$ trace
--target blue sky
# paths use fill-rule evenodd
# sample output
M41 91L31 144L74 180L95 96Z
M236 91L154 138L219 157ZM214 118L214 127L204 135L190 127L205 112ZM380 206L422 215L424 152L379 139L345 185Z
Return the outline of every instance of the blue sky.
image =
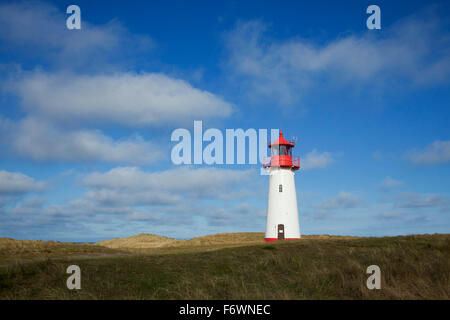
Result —
M450 150L449 109L450 55L449 3L442 1L215 1L80 1L82 30L66 29L66 9L71 3L64 1L0 1L0 236L15 238L70 241L94 241L146 232L180 238L223 232L264 231L267 200L268 177L259 174L261 165L174 165L171 160L171 132L180 127L193 132L193 120L202 120L204 129L261 129L282 128L286 136L298 137L294 153L302 158L302 168L296 175L301 233L306 234L327 234L376 236L421 233L448 233L450 229ZM368 30L366 9L371 3L381 7L381 30Z

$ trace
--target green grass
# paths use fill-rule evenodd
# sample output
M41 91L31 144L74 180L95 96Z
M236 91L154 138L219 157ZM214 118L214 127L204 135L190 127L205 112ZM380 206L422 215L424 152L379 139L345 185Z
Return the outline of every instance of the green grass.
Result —
M174 251L152 250L124 254L119 252L115 255L79 258L75 257L67 258L56 257L35 261L9 263L0 268L0 299L450 299L450 235L424 235L380 238L339 239L308 239L273 242L269 244L258 244L207 251L207 247ZM366 286L366 267L375 263L381 268L382 290L368 290ZM81 290L70 291L66 287L66 269L71 263L81 267Z

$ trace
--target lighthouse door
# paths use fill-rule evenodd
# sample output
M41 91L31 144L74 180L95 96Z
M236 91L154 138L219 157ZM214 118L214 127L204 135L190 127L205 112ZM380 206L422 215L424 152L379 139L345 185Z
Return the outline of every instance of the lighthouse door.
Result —
M284 224L279 224L278 227L278 240L283 240L285 239L284 230Z

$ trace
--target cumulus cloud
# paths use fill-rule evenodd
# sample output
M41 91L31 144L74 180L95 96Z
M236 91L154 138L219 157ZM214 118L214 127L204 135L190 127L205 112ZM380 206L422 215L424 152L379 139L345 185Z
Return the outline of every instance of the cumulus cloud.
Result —
M398 187L404 185L404 184L402 181L396 180L388 176L382 181L380 185L380 189L383 191L387 191L393 188Z
M434 165L439 164L450 163L450 141L442 141L438 140L423 148L425 149L419 150L413 150L409 152L406 156L413 164L420 165Z
M225 38L229 54L227 69L234 80L238 80L240 85L246 86L249 96L273 99L281 105L293 104L314 88L320 85L322 91L329 84L354 87L363 85L378 86L406 85L419 86L448 82L450 71L450 59L448 54L450 47L448 30L437 17L425 13L418 17L412 17L389 27L382 35L378 36L369 31L359 35L355 34L340 37L320 45L308 40L298 37L285 40L277 40L270 38L267 25L259 21L242 22Z
M95 161L111 163L136 164L148 164L164 158L164 154L153 143L146 141L138 135L124 139L115 140L105 135L100 130L74 130L60 129L50 124L34 118L27 118L17 123L9 121L4 131L10 139L2 141L15 152L21 156L38 161L52 161L75 162Z
M325 168L331 164L334 160L333 155L329 152L319 152L315 149L305 155L301 160L301 165L302 169L306 170L318 168Z
M229 199L234 196L238 196L238 193L229 191L235 189L242 189L241 183L248 184L255 173L251 170L234 170L228 169L206 168L190 169L185 167L156 172L145 172L136 167L118 167L104 173L94 173L90 174L84 178L83 183L92 189L88 194L89 199L97 199L103 202L117 202L129 204L152 204L175 203L187 197L196 198Z
M320 203L317 207L321 209L334 210L339 209L343 209L354 208L359 206L363 203L361 198L357 195L347 192L341 191L337 196L330 198L326 199Z
M398 212L386 211L387 212L382 212L377 214L377 216L383 219L387 219L387 220L399 218L402 215Z
M428 223L433 220L431 217L434 214L430 212L426 213L412 213L408 211L389 211L385 212L381 212L375 216L379 218L387 223L391 226L392 223L400 223L404 225L419 225L423 226L424 224Z
M64 10L46 2L36 1L20 1L0 4L0 40L6 44L8 50L14 50L15 54L19 53L41 58L61 68L69 69L83 66L92 69L104 68L110 62L118 63L121 57L123 62L125 57L130 58L130 53L134 54L138 51L145 51L154 47L154 43L150 37L132 34L125 29L118 20L113 20L103 25L93 25L88 22L82 10L82 29L74 31L68 30L65 23L67 16Z
M23 108L31 115L36 115L60 122L90 123L101 124L109 123L130 126L162 126L168 124L185 124L199 118L204 119L227 117L232 113L232 105L212 93L195 88L185 81L169 77L163 74L151 73L136 74L132 73L118 73L110 75L98 75L52 74L35 72L12 82L8 85L9 90L19 97Z
M34 179L22 173L18 172L11 172L0 170L0 194L24 194L33 191L37 191L43 189L43 182L38 182Z
M450 200L446 197L441 195L435 194L429 194L407 193L402 193L395 202L394 207L397 208L407 208L411 209L430 208L448 207L450 204Z
M240 227L248 225L255 225L255 218L260 218L260 222L265 222L266 210L254 206L248 203L243 203L231 208L214 208L207 211L206 216L208 223L212 226L239 225Z
M335 196L326 198L319 202L319 203L307 205L305 206L305 210L302 211L305 215L321 219L330 217L333 214L337 212L349 210L362 207L364 203L363 199L358 195L349 192L341 191Z
M45 185L43 182L39 182L32 178L20 172L11 172L3 170L0 170L0 208L22 199L26 195L33 192L37 192L42 191Z
M223 225L230 225L239 221L241 225L247 223L256 217L261 217L262 222L265 211L247 203L243 203L233 206L229 206L230 203L239 199L249 199L256 194L252 191L247 191L251 189L253 177L257 174L254 170L238 170L211 168L188 168L184 167L155 172L147 172L135 167L118 167L105 172L98 172L87 175L83 180L83 185L89 189L83 198L76 200L73 204L95 208L128 208L124 217L129 220L136 221L147 221L160 224L183 223L192 223L193 218L204 218L207 224L212 226Z
M110 137L101 130L90 129L99 128L135 130L145 127L163 127L169 125L184 125L198 118L205 119L228 117L232 112L232 105L212 93L194 87L185 81L159 73L144 73L122 72L129 59L121 54L131 52L136 58L141 50L153 46L150 37L131 34L116 19L104 25L92 25L83 18L81 30L69 31L65 25L66 12L50 4L38 1L22 1L24 2L0 4L0 50L12 50L19 58L32 52L32 59L39 61L40 67L32 71L25 71L11 66L2 68L12 73L8 75L3 74L1 85L4 91L17 97L25 117L18 121L0 118L0 144L9 146L14 153L33 160L72 162L98 161L117 164L140 165L152 163L157 159L162 159L162 150L153 143L132 132L119 139Z
M263 211L247 203L233 204L238 199L244 198L249 194L245 193L257 173L253 170L234 170L210 168L178 168L155 172L147 172L137 167L117 167L105 172L96 172L86 175L81 182L87 190L82 196L66 202L65 205L49 204L39 198L29 198L8 209L0 207L0 212L4 226L20 228L25 227L29 230L59 230L66 227L76 232L89 226L101 229L106 220L111 232L116 234L132 223L146 222L147 233L157 225L160 231L162 226L193 224L194 220L203 219L208 225L215 226L219 220L229 225L234 222L248 223L259 217L264 221ZM136 230L131 228L131 232L135 234Z
M429 193L421 194L423 193L406 192L397 194L393 202L386 204L391 208L385 208L375 216L390 222L409 223L421 225L428 222L433 221L435 222L440 220L444 221L450 212L450 199L447 195Z
M32 216L41 211L45 204L45 199L37 197L33 197L25 199L24 200L12 208L10 209L9 213L14 216Z

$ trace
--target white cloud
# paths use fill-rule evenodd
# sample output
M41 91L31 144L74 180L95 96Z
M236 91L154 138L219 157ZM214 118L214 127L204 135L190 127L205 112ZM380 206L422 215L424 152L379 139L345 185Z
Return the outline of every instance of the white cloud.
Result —
M239 85L246 86L249 96L272 99L283 105L292 104L319 85L322 92L328 85L357 87L366 85L390 88L394 85L409 85L418 86L448 82L450 71L448 33L437 18L424 13L421 17L410 18L390 26L384 31L382 36L375 36L373 32L367 31L360 35L352 35L344 36L320 45L308 40L298 37L285 40L273 40L268 34L268 27L258 20L240 24L226 37L229 56L227 67L234 81L238 81Z
M402 215L398 212L386 211L387 212L382 212L376 215L379 217L385 219L394 219L399 217Z
M68 228L85 232L86 226L95 226L97 231L105 226L107 220L109 233L121 232L126 227L132 233L137 231L132 226L143 228L142 224L131 224L144 221L148 232L154 231L156 226L164 226L193 224L196 219L204 219L208 226L226 218L227 225L238 220L242 223L253 223L255 217L260 217L263 223L262 210L245 203L229 206L236 200L246 196L246 191L257 172L253 170L234 170L210 168L178 168L157 172L147 172L135 167L118 167L105 172L96 172L86 175L82 182L87 191L83 196L67 202L63 205L48 205L41 199L33 198L19 202L12 208L0 208L0 213L5 226L9 228L27 228L27 230L64 230Z
M58 122L73 123L109 123L130 126L162 126L168 124L185 124L197 119L203 120L218 117L228 117L232 111L232 105L211 93L193 87L185 81L169 77L163 74L151 73L138 74L130 73L120 73L109 75L78 75L66 73L62 74L50 74L39 72L35 72L9 84L8 88L21 99L22 106L29 114L41 116Z
M433 165L437 164L450 163L450 141L441 141L437 140L423 149L421 150L413 150L407 154L407 158L413 163L417 165Z
M31 216L41 211L45 203L45 199L36 197L32 197L30 198L24 199L23 201L14 207L8 212L11 214L17 216Z
M34 57L38 56L53 64L57 64L59 67L69 69L82 66L87 67L91 70L103 68L110 62L118 63L118 57L125 56L129 59L129 54L154 47L154 43L148 36L136 35L130 33L122 26L118 20L113 20L103 25L93 25L88 22L82 10L82 29L74 31L68 30L65 23L66 17L65 8L57 7L45 2L37 1L14 2L0 4L0 40L7 44L7 48L15 53L24 54Z
M168 125L184 125L194 120L228 117L232 111L232 105L214 94L191 86L188 82L158 73L136 73L119 71L131 69L132 60L154 45L148 36L135 35L129 32L115 19L104 25L91 25L82 11L82 30L67 30L65 22L66 17L65 10L41 1L24 2L0 4L0 38L2 52L11 50L19 60L23 56L39 60L40 66L33 71L23 71L20 66L12 63L0 66L4 71L1 86L5 91L18 97L25 117L17 122L0 118L0 144L7 146L15 153L33 160L74 162L95 161L127 165L145 165L162 158L164 149L138 135L129 136L119 139L110 137L100 130L90 128L106 128L113 131L116 125L135 129L146 127L164 127Z
M44 122L33 118L28 118L16 123L9 123L5 130L9 139L2 143L8 143L11 148L18 154L31 159L39 161L57 161L72 162L95 161L113 163L136 164L147 164L152 163L165 157L160 148L138 136L131 137L124 139L114 140L97 130L62 130Z
M22 173L18 172L11 172L0 170L0 195L5 194L24 194L33 191L37 191L41 190L44 186L42 182L38 182L34 179Z
M337 196L330 198L326 199L320 203L317 207L321 209L331 210L342 209L354 208L360 206L362 203L360 196L347 192L340 192Z
M396 180L389 176L385 178L380 185L380 189L386 191L393 188L401 186L404 184L402 181Z
M94 173L90 174L84 178L84 184L91 188L88 198L95 199L102 199L102 201L120 201L125 197L127 203L131 204L135 201L142 203L144 201L148 204L154 203L177 202L186 197L201 198L229 199L240 194L229 190L239 190L245 187L248 188L248 184L255 173L251 170L234 170L228 169L206 168L191 169L183 167L156 172L145 172L136 167L117 167L105 173Z
M331 153L327 152L319 152L315 149L305 155L301 160L301 168L305 170L313 169L318 168L324 168L328 166L334 161L333 156Z
M358 195L349 192L341 191L336 196L330 197L324 199L320 202L316 204L304 204L304 210L302 211L305 216L309 216L315 218L321 218L319 219L327 218L331 216L337 212L345 212L356 208L360 208L365 206L363 199Z
M70 207L88 208L88 212L96 212L100 214L110 214L111 209L121 210L116 215L125 216L125 218L133 221L148 220L154 223L165 224L190 220L194 217L204 217L208 224L214 225L218 218L217 213L222 212L220 219L224 219L223 214L233 220L236 216L241 216L245 221L250 217L261 213L257 210L252 211L249 206L242 204L232 209L225 209L225 203L255 195L252 189L252 177L257 174L254 170L236 170L212 168L188 168L184 167L155 172L147 172L135 167L118 167L105 172L94 172L83 178L83 185L89 189L84 196L71 202Z
M441 195L435 194L428 194L406 193L402 193L398 198L394 205L395 208L405 208L414 209L425 208L448 207L450 204L450 199Z
M0 170L0 214L3 207L12 203L19 201L28 194L34 192L39 192L43 190L45 185L43 182L39 182L32 178L20 172L11 172L3 170Z
M264 209L258 208L248 203L242 203L235 207L231 208L215 208L211 209L206 212L206 217L209 225L213 226L236 225L240 227L248 225L253 226L258 223L265 222L266 210ZM254 220L256 219L260 220L257 222Z

